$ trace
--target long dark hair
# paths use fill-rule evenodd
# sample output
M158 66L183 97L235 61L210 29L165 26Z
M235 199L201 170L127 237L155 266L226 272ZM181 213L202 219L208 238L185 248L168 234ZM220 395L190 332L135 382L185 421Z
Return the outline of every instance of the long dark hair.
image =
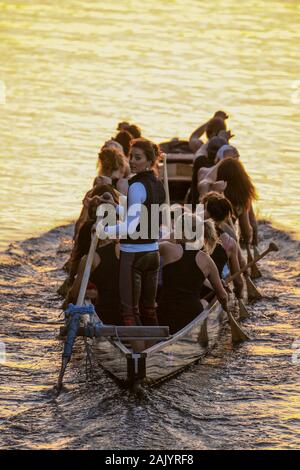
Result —
M217 176L217 180L223 180L228 183L224 193L225 197L230 201L234 209L242 208L244 210L249 210L252 200L257 198L256 190L252 182L243 165L237 160L232 158L228 158L223 160L218 169Z
M227 198L220 194L213 191L206 194L201 200L202 204L206 204L206 209L212 219L216 222L222 222L226 219L233 214L233 210L231 202Z
M160 159L161 155L160 151L159 146L147 139L142 138L138 138L131 141L131 148L138 148L142 150L143 150L147 159L150 163L152 169L155 169L158 159Z
M132 135L126 130L121 130L114 138L113 140L121 144L122 145L125 156L128 156L130 149L130 144L132 139Z
M220 131L225 130L226 130L226 124L222 118L218 117L213 117L208 123L206 129L206 134L208 138L209 139L214 136L217 136Z

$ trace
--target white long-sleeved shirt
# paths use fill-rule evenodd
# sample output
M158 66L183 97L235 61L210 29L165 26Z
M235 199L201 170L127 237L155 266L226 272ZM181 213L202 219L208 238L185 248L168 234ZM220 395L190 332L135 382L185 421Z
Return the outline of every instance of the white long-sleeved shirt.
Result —
M142 204L146 201L147 195L145 187L142 183L137 182L130 185L128 192L127 207L127 213L124 221L112 226L107 226L104 231L109 235L116 237L123 238L134 234L140 222L142 208ZM124 252L136 252L153 251L158 250L158 241L153 243L121 243L120 250ZM120 215L122 211L122 206L117 206L117 211Z

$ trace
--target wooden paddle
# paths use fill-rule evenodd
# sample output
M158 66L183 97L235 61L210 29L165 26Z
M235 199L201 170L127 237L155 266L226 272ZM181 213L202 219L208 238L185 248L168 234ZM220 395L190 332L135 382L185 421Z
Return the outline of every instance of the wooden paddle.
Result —
M271 242L268 247L263 253L259 255L240 270L233 275L229 277L225 280L226 284L227 284L233 280L240 274L246 271L250 267L265 256L270 252L279 250L277 246L274 242ZM256 300L262 297L260 293L256 288L250 278L247 275L246 280L248 296L249 300ZM243 319L249 317L249 314L246 308L242 299L238 299L239 304L240 318Z
M270 252L275 251L279 251L279 249L275 243L271 242L266 250L256 258L252 260L252 261L248 263L242 268L240 270L229 276L224 280L225 284L227 285L237 277L241 274L248 270L252 265L264 257ZM210 301L214 293L212 292L211 292L205 296L204 300Z
M226 312L228 317L228 320L230 325L232 337L232 342L237 343L250 339L249 337L243 330L230 311L231 310L227 310Z
M170 200L169 185L168 181L167 162L167 155L165 154L163 154L163 175L164 187L166 195L166 201L165 201L168 207L169 209L170 207ZM169 233L171 230L171 221L170 212L171 211L167 210L167 220L166 220Z
M226 311L228 317L228 321L231 329L232 339L233 342L236 343L244 341L248 339L249 339L249 337L243 330L237 321L229 310ZM206 344L207 339L206 341L207 332L205 332L207 328L207 323L205 323L202 327L202 331L200 331L200 336L199 340L202 345ZM213 291L208 294L204 299L208 301L212 301L212 302L216 300L215 292Z
M246 271L250 267L265 256L270 252L279 250L275 243L271 242L266 250L256 258L250 262L237 272L230 276L225 279L225 284L227 285L242 273ZM237 342L244 341L249 338L232 315L231 312L227 312L229 322L231 329L233 342ZM211 297L214 296L214 292L210 292L205 298L205 300L210 300ZM239 301L240 309L245 305L241 305ZM244 315L244 319L245 317L247 315ZM244 313L246 312L241 312Z
M260 254L256 245L254 245L253 248L254 257L258 257Z
M96 232L91 235L91 242L86 262L84 271L78 296L76 306L83 306L85 298L86 291L89 280L92 265L94 257L98 242L98 238ZM61 367L56 387L57 397L60 393L62 388L63 383L63 379L67 365L70 360L71 356L63 353ZM76 333L75 336L69 339L72 348L74 342L76 338ZM102 216L98 217L97 216L96 225L102 220ZM78 321L78 328L79 326L79 319ZM66 340L68 342L68 336Z
M246 271L250 268L261 259L266 256L269 252L275 251L275 252L279 251L279 249L275 243L271 242L266 250L257 257L256 258L249 262L242 268L238 271L225 279L225 283L227 284L233 280L242 273Z
M238 299L239 313L239 319L242 320L248 318L250 316L248 311L244 303L243 299Z
M257 300L262 298L262 296L260 292L258 290L249 276L246 276L245 279L246 283L248 300L249 302Z
M255 262L251 265L251 278L255 279L260 277L262 276ZM250 245L248 244L246 245L247 253L247 262L250 263L253 261L252 253L251 252Z
M231 329L232 339L233 343L238 343L249 339L249 336L244 332L239 324L235 319L231 313L230 311L226 311L228 317L228 321ZM207 347L209 341L207 327L207 319L206 317L201 326L201 328L199 333L198 340L199 342L202 347ZM216 298L215 296L213 302L217 299ZM242 317L240 318L244 318L246 317Z

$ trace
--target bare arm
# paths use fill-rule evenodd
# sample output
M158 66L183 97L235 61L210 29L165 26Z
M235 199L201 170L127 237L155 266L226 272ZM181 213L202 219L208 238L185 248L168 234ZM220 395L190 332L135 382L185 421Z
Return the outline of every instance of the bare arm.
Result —
M250 223L249 216L249 211L245 209L239 217L239 223L242 237L246 244L252 242L253 234L253 230Z
M124 195L127 196L128 192L128 180L126 178L123 178L119 179L116 186L117 186L117 190Z
M189 139L189 146L192 152L196 153L203 143L200 138L204 133L206 130L207 126L211 119L206 122L197 128L191 135ZM224 111L220 110L214 114L213 118L218 117L224 120L228 119L228 115Z
M251 225L253 231L253 235L252 244L255 246L259 245L258 244L258 227L256 217L254 213L253 207L252 203L249 210L249 221Z
M231 217L225 221L220 224L220 228L229 235L236 241L237 241L237 238L234 227Z
M231 243L232 245L229 254L229 264L230 270L231 276L240 270L240 265L238 257L238 246L234 239ZM235 293L237 298L241 298L242 297L243 285L243 280L241 275L240 275L234 279Z
M221 222L220 227L221 229L228 234L236 241L237 251L238 262L241 269L246 265L246 261L242 253L242 251L239 244L231 218L230 218L225 222Z
M163 258L164 262L164 266L170 263L177 261L181 257L182 253L182 249L178 244L167 241L163 241L159 243L159 252L160 254Z
M219 167L222 162L222 160L215 165L209 168L200 168L198 172L198 182L205 178L214 182L217 180L217 175Z
M214 183L210 180L205 179L198 183L197 188L199 195L199 201L209 192L213 190L213 187Z
M207 125L209 121L207 121L196 129L191 135L189 139L189 146L192 152L194 153L203 145L203 141L199 138L205 133Z
M211 191L215 191L221 193L225 191L227 183L222 180L217 181L217 175L219 166L221 162L220 162L210 168L200 168L197 176L198 182L197 187L200 199L206 194Z
M228 307L227 308L228 297L222 283L216 266L212 259L209 256L202 252L198 252L196 259L196 262L198 266L202 271L205 276L211 284L215 292L217 298L222 305L223 309L227 311Z
M84 256L80 261L78 269L77 275L69 292L68 297L71 302L76 303L78 297L81 284L86 264L87 256ZM94 257L93 262L91 269L91 272L95 270L96 268L100 263L100 256L96 253Z

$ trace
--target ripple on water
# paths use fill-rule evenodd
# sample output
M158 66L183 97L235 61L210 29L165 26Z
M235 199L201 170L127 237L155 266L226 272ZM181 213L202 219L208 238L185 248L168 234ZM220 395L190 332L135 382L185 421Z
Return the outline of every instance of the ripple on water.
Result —
M252 341L233 348L228 334L223 335L216 348L204 360L176 378L151 390L146 389L142 397L138 398L119 388L100 368L86 381L83 343L77 342L72 362L67 369L64 392L55 400L51 391L57 379L61 350L61 346L55 338L59 324L60 299L55 291L66 275L60 268L68 256L66 246L70 246L72 227L66 226L54 230L37 239L31 239L19 244L24 256L21 268L19 263L20 255L18 245L1 256L1 274L15 279L11 293L8 278L1 288L5 295L1 296L0 338L7 346L7 362L0 367L0 446L4 448L25 449L166 449L299 448L299 364L292 364L293 342L300 334L298 300L295 294L295 281L293 273L299 272L296 256L292 262L293 270L285 275L275 267L284 262L286 254L297 253L298 243L283 236L284 251L272 254L263 264L264 278L259 281L259 287L266 295L262 301L249 306L251 315L244 325L251 333ZM261 224L262 250L270 239L281 239L281 233L267 224Z

